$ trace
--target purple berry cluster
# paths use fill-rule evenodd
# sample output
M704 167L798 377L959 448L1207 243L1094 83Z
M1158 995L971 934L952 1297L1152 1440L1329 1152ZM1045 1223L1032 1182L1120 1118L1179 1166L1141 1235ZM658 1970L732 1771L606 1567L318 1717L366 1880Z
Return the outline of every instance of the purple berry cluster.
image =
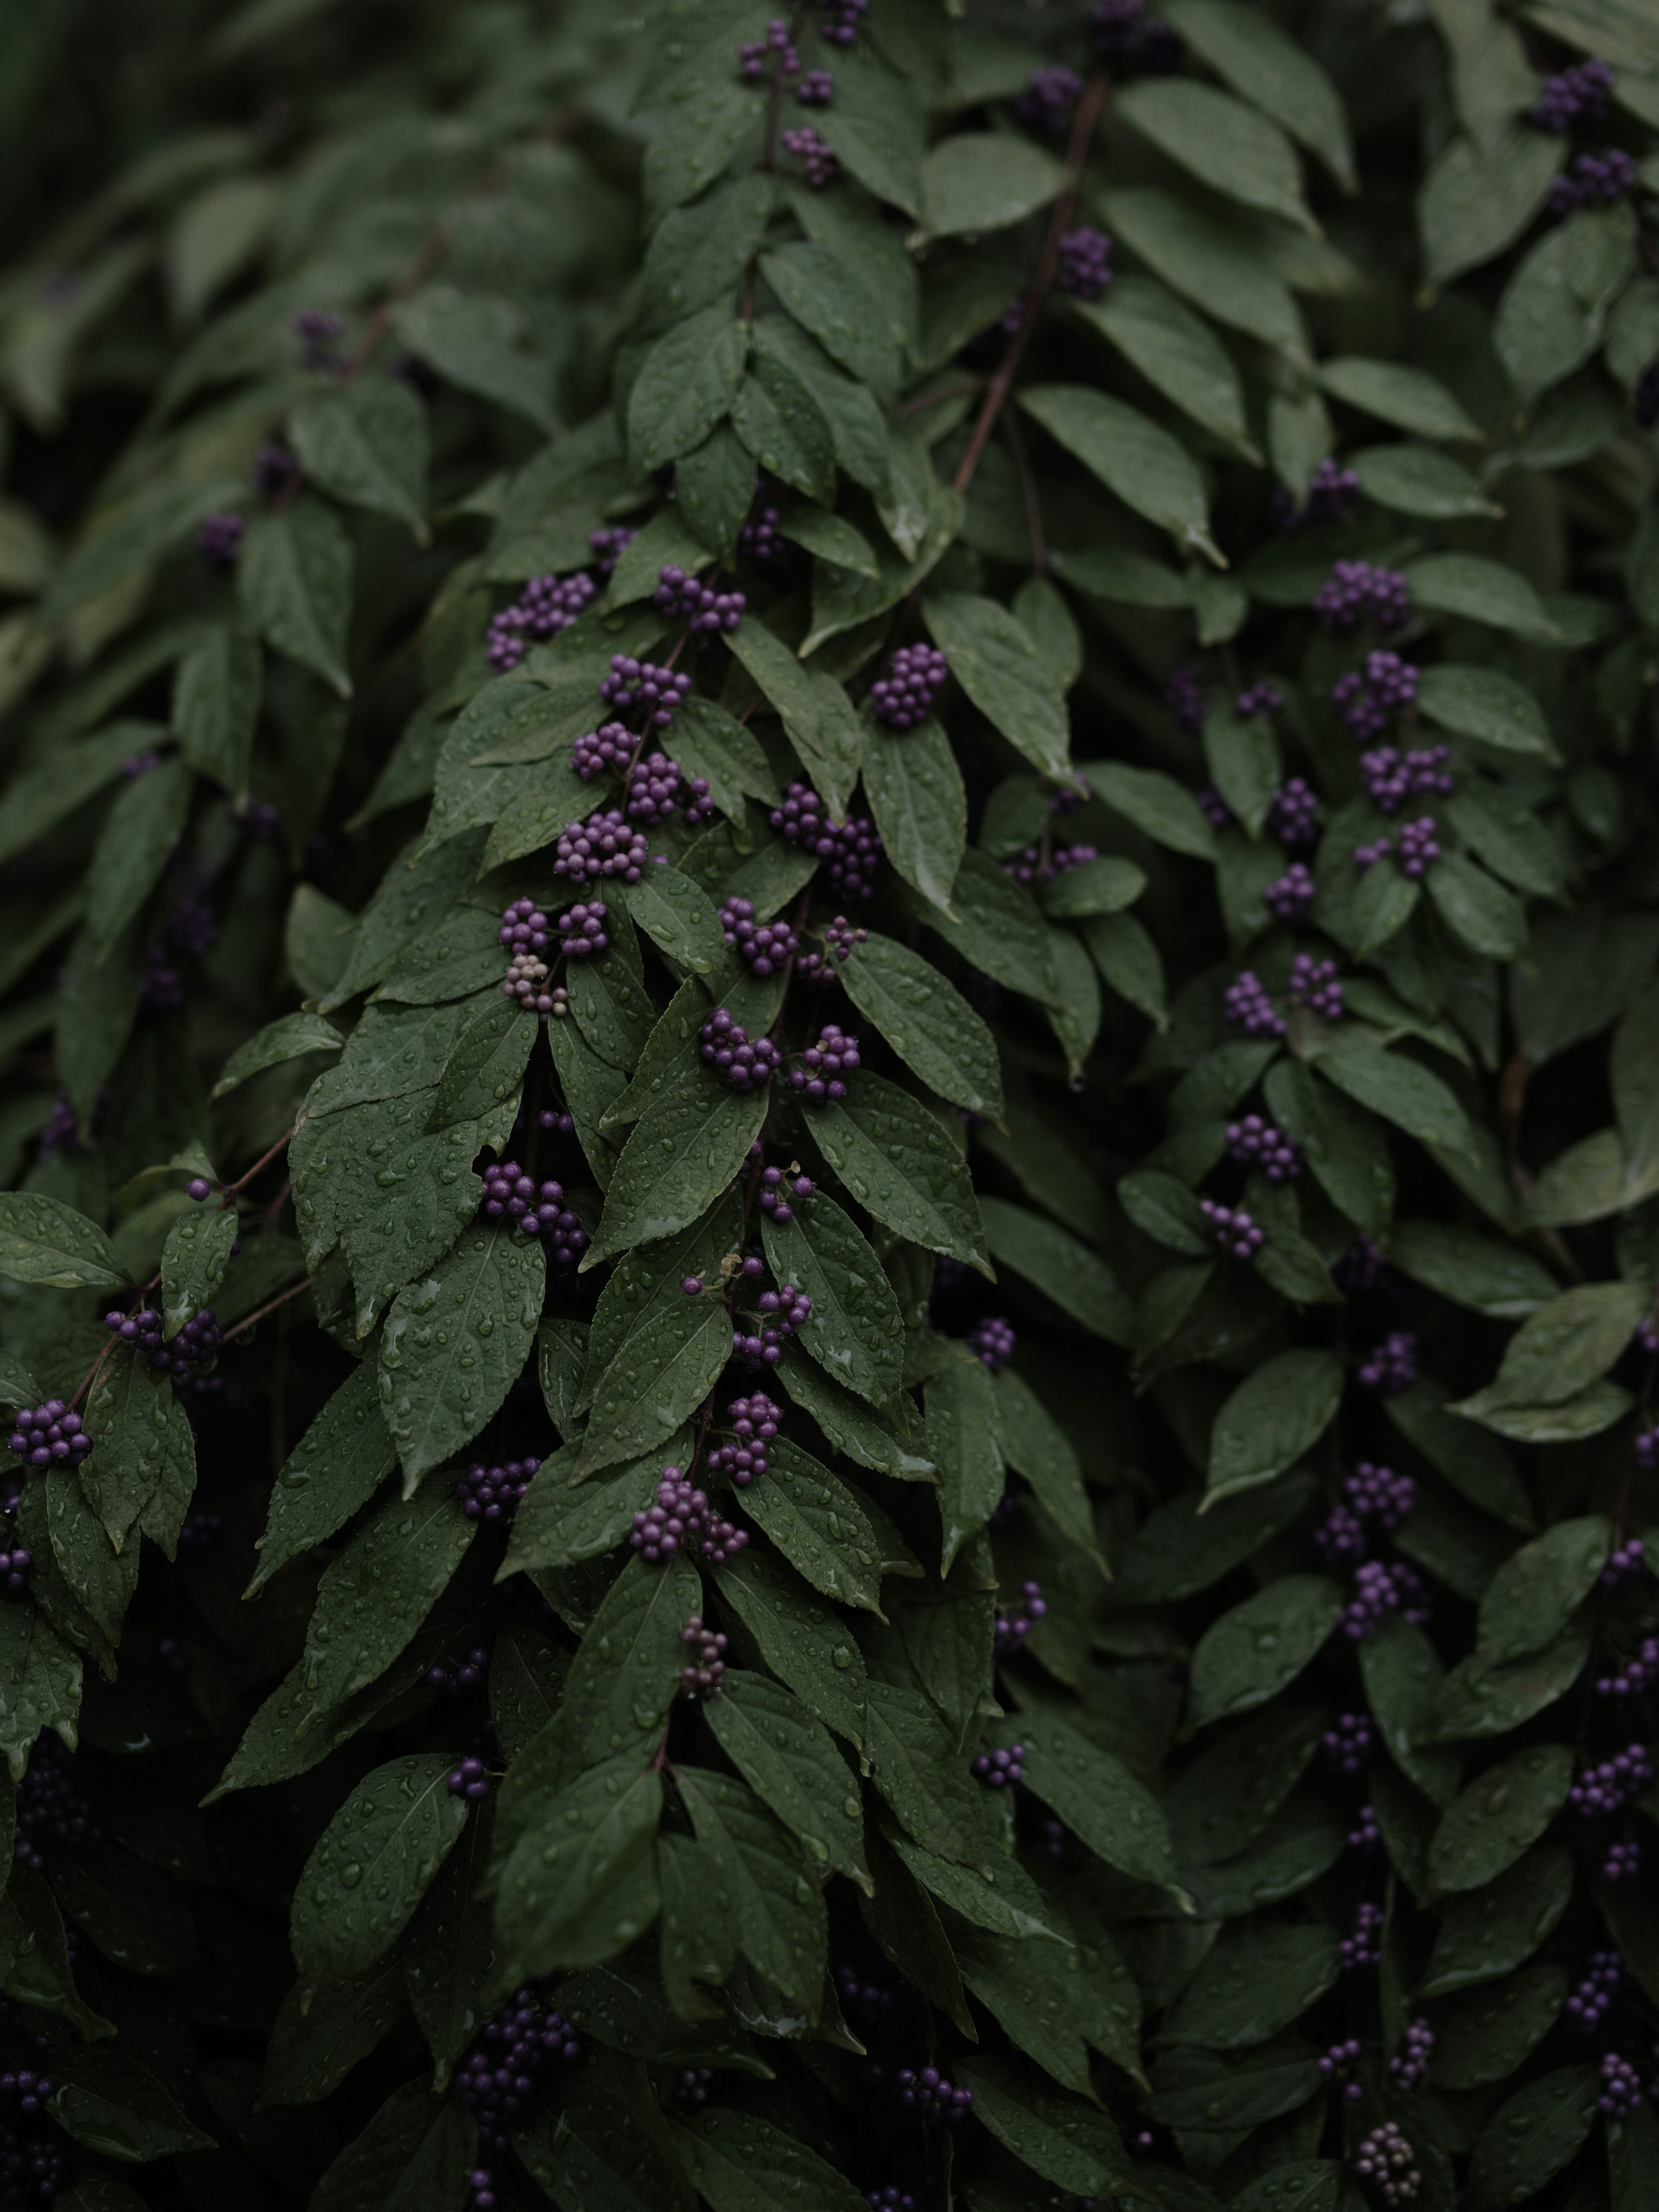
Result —
M1206 717L1206 706L1199 669L1190 664L1177 669L1169 680L1164 699L1182 729L1194 737L1201 735Z
M857 1969L848 1964L835 1968L834 1978L843 2013L855 2014L870 2022L891 2016L896 2001L894 1990L878 1981L863 1982Z
M1419 2087L1427 2071L1437 2038L1427 2020L1419 2017L1407 2026L1403 2048L1389 2060L1389 2071L1400 2089L1409 2092Z
M1000 1370L1012 1356L1017 1342L1017 1334L1011 1324L1003 1316L989 1316L977 1323L966 1340L968 1347L976 1360L994 1374Z
M767 1445L778 1435L783 1415L781 1408L762 1392L755 1391L732 1401L726 1409L726 1429L720 1443L708 1456L711 1471L726 1475L737 1487L744 1488L768 1469Z
M767 505L758 508L751 518L739 531L737 544L738 557L757 565L766 565L776 557L781 545L781 512L776 507Z
M577 736L572 745L572 768L583 781L591 781L605 772L625 773L638 743L635 735L619 721L609 720L593 731Z
M1567 172L1557 177L1551 191L1547 213L1560 219L1580 208L1609 204L1628 195L1636 183L1636 166L1629 153L1614 147L1601 153L1582 153L1575 158Z
M1359 1565L1355 1575L1354 1595L1343 1612L1342 1629L1351 1640L1359 1642L1373 1633L1390 1613L1396 1612L1408 1624L1423 1625L1428 1619L1427 1593L1419 1576L1404 1563L1370 1562Z
M1376 1290L1384 1281L1387 1263L1379 1248L1369 1236L1362 1231L1334 1265L1332 1273L1340 1287L1352 1296Z
M51 2076L34 2069L8 2069L0 2074L0 2094L16 2097L18 2111L31 2117L42 2111L55 2092L56 2084ZM0 2191L0 2202L13 2201Z
M1231 808L1213 785L1204 786L1197 794L1198 803L1207 821L1216 829L1223 829L1236 819Z
M1345 2100L1357 2102L1363 2095L1362 2086L1352 2076L1362 2054L1362 2045L1358 2038L1350 2038L1331 2045L1317 2062L1319 2073L1328 2083L1341 2087Z
M1412 1512L1415 1504L1415 1483L1412 1475L1398 1474L1385 1466L1361 1461L1344 1480L1344 1491L1350 1506L1362 1520L1376 1522L1384 1530L1392 1531Z
M541 1462L532 1457L495 1465L472 1462L456 1483L456 1495L465 1517L492 1525L510 1524Z
M599 687L601 701L623 714L640 714L641 728L665 730L671 726L678 707L691 690L690 675L627 655L612 655L609 672Z
M635 763L628 775L624 808L630 819L647 823L665 821L683 807L687 823L694 827L708 820L713 811L707 778L685 776L678 763L658 750Z
M811 1178L799 1171L796 1163L787 1171L775 1166L763 1168L757 1194L761 1212L781 1225L793 1218L795 1202L803 1202L812 1195L815 1186Z
M1302 777L1291 777L1275 792L1269 811L1268 825L1274 836L1285 846L1294 848L1314 844L1318 837L1319 801L1311 787Z
M1104 60L1145 75L1167 75L1179 65L1182 44L1170 26L1147 12L1145 0L1095 0L1089 18L1091 36L1097 52Z
M797 102L804 106L826 107L832 104L835 97L835 79L828 70L818 69L805 72L796 89Z
M8 1446L29 1468L40 1469L64 1465L77 1468L92 1449L92 1441L84 1430L79 1413L70 1411L64 1400L54 1398L18 1413Z
M1635 1878L1640 1872L1642 1859L1641 1845L1634 1835L1627 1833L1610 1844L1600 1873L1603 1881L1616 1882Z
M506 674L521 663L531 644L547 641L571 627L595 598L597 587L592 575L580 571L563 580L549 574L533 578L526 585L520 599L494 616L487 630L487 659L497 674Z
M1609 1818L1653 1785L1654 1771L1643 1744L1634 1742L1612 1758L1583 1770L1568 1794L1568 1803L1583 1817L1594 1819Z
M748 1542L747 1534L715 1515L706 1492L694 1486L678 1467L665 1467L654 1502L644 1511L635 1514L629 1543L652 1565L695 1548L718 1565L736 1555Z
M789 1086L811 1105L838 1102L847 1097L848 1079L860 1066L859 1040L834 1024L823 1024L815 1043L805 1048L789 1071Z
M458 2102L477 2120L479 2151L485 2159L495 2160L507 2153L513 2131L528 2118L539 2081L552 2063L574 2064L582 2057L583 2047L575 2032L559 2013L544 2007L537 1984L523 1984L484 2025L476 2045L455 2072L454 2085ZM482 2166L470 2175L477 2212L497 2212L490 2168Z
M1384 746L1369 750L1361 756L1361 773L1368 794L1382 813L1395 814L1410 796L1449 795L1454 788L1454 778L1449 770L1449 749L1442 743L1429 747L1412 750L1401 755L1395 747Z
M1368 1716L1345 1711L1338 1715L1333 1727L1326 1730L1321 1741L1321 1757L1326 1771L1346 1780L1357 1778L1372 1758L1376 1735Z
M812 1304L809 1296L787 1282L777 1290L760 1293L756 1311L734 1323L732 1356L742 1358L753 1371L763 1366L775 1367L781 1358L781 1341L799 1331L811 1316ZM750 1274L752 1264L747 1259L743 1265L745 1276ZM740 1324L745 1317L751 1322L747 1330ZM753 1261L754 1272L759 1273L760 1262Z
M1342 524L1350 520L1360 490L1358 475L1330 458L1319 464L1312 477L1306 501L1298 504L1288 489L1276 489L1270 502L1270 520L1273 528L1284 535L1313 524Z
M1278 919L1287 921L1297 920L1308 913L1316 900L1316 888L1313 876L1304 863L1292 862L1284 873L1263 888L1263 902Z
M714 2069L689 2067L679 2069L671 2093L672 2100L677 2108L688 2113L696 2113L707 2103L708 2088L714 2079Z
M868 898L874 889L876 866L884 857L884 847L871 819L850 815L840 828L831 823L828 806L811 787L799 781L789 784L781 805L769 814L771 827L786 840L815 854L824 863L830 886L838 897Z
M891 656L886 676L872 684L870 697L876 718L887 726L902 732L920 725L931 712L935 694L944 684L950 672L946 655L934 647L920 643L898 648Z
M1022 1583L1019 1606L1013 1612L997 1613L994 1627L994 1656L1000 1660L1016 1656L1036 1623L1045 1616L1048 1609L1039 1583L1029 1579Z
M607 580L611 577L622 553L638 534L634 528L620 526L610 526L597 529L590 534L589 542L596 571L601 580Z
M1381 1845L1381 1831L1372 1807L1367 1802L1359 1807L1355 1817L1355 1825L1346 1834L1346 1844L1349 1849L1363 1854L1373 1852Z
M265 442L258 450L252 476L252 486L262 496L270 500L283 492L300 474L298 460L290 451L272 442Z
M802 126L782 133L783 150L802 162L808 188L818 191L834 183L840 173L840 163L820 134L811 126Z
M1599 1950L1590 1954L1586 1972L1565 2001L1565 2008L1571 2026L1583 2033L1593 2033L1617 1996L1624 1979L1624 1967L1620 1954L1613 1950Z
M1022 1782L1026 1749L1022 1743L977 1754L971 1762L970 1771L974 1777L988 1788L1000 1789L1017 1786Z
M9 1528L0 1536L0 1595L9 1601L27 1594L33 1555L27 1548L16 1540L15 1530ZM15 1494L0 1516L8 1525L14 1520L17 1498ZM15 1480L11 1486L15 1493L17 1488Z
M1060 292L1090 301L1101 297L1112 284L1114 273L1110 264L1111 240L1107 234L1088 226L1078 226L1066 232L1060 238L1055 281Z
M1599 2111L1610 2118L1629 2118L1640 2110L1644 2102L1642 2083L1636 2068L1617 2053L1608 2051L1601 2059L1600 2068L1601 2090L1597 2101Z
M1268 717L1283 710L1285 701L1282 694L1270 683L1262 681L1235 695L1234 713L1238 719L1249 720L1257 716Z
M1422 2175L1414 2164L1414 2149L1395 2122L1387 2122L1369 2132L1358 2146L1352 2168L1357 2176L1370 2183L1385 2207L1393 2208L1413 2202L1421 2193Z
M915 2212L916 2198L909 2192L902 2190L895 2183L866 2192L866 2202L877 2212Z
M216 511L206 515L196 532L196 546L210 566L223 574L231 573L239 560L246 526L244 518L234 512Z
M766 1036L751 1041L744 1027L722 1006L702 1027L699 1033L699 1057L740 1092L750 1092L769 1079L782 1063L778 1046Z
M196 1369L206 1369L216 1359L224 1339L212 1309L205 1307L183 1324L170 1342L164 1340L161 1315L145 1308L128 1316L115 1310L105 1315L106 1328L125 1345L148 1357L152 1368L181 1377Z
M1626 1659L1614 1673L1600 1677L1595 1685L1596 1692L1621 1705L1646 1692L1659 1681L1659 1637L1646 1638L1635 1655Z
M797 957L796 976L819 986L836 981L836 967L848 959L857 945L868 942L868 928L853 927L846 916L837 915L820 931L823 950L807 948Z
M1341 1940L1338 1949L1342 1969L1351 1971L1374 1967L1381 1962L1384 1917L1382 1908L1374 1903L1363 1902L1358 1905L1353 1929L1348 1936Z
M1389 1334L1371 1352L1358 1370L1357 1379L1362 1387L1380 1391L1386 1395L1396 1395L1411 1387L1417 1378L1419 1346L1415 1333L1396 1330Z
M50 2206L64 2192L69 2182L69 2166L62 2146L54 2135L40 2133L40 2122L37 2119L28 2130L8 2124L0 2132L0 2201L9 2204ZM78 1936L79 1928L72 1924L67 1933Z
M155 945L147 951L140 975L139 1012L153 1016L175 1012L184 1006L185 996L185 981L162 947Z
M1244 1029L1248 1036L1281 1037L1286 1035L1286 1024L1274 1005L1271 995L1255 972L1248 969L1242 971L1227 989L1224 1000L1225 1019Z
M1613 1548L1597 1581L1596 1588L1605 1592L1614 1591L1627 1583L1650 1578L1644 1543L1639 1536L1628 1536Z
M662 566L652 602L659 611L672 618L685 621L694 635L730 634L738 629L746 610L746 596L739 592L720 592L673 563Z
M439 1693L455 1699L468 1696L486 1680L489 1664L489 1651L480 1647L471 1650L453 1667L439 1662L428 1669L424 1679L428 1686ZM506 1470L490 1469L490 1474L500 1474Z
M1336 1504L1315 1532L1313 1540L1324 1565L1334 1571L1364 1558L1366 1538L1364 1523L1346 1504Z
M43 1159L57 1155L74 1155L82 1151L78 1118L65 1091L59 1088L53 1100L48 1116L37 1141L37 1158Z
M338 349L338 341L344 329L342 316L329 311L305 308L295 312L290 319L290 328L301 342L301 366L309 372L335 374L342 372L345 365Z
M35 1744L27 1771L16 1791L15 1856L37 1872L43 1868L43 1847L52 1844L70 1848L101 1840L101 1832L90 1806L77 1787L72 1758L56 1735L42 1735Z
M1401 627L1410 617L1408 587L1403 574L1363 561L1339 560L1314 598L1313 609L1327 629L1349 629L1363 618L1373 619L1383 630Z
M605 952L610 946L605 926L608 909L602 901L577 902L558 916L560 950L567 960L584 959Z
M1218 1247L1224 1254L1241 1261L1249 1261L1259 1250L1264 1240L1262 1231L1244 1208L1230 1208L1208 1199L1200 1200L1200 1209L1215 1238Z
M769 22L764 40L744 43L739 47L739 76L747 82L761 82L768 76L768 60L775 60L779 73L785 76L797 76L800 68L799 57L791 40L788 24L779 18Z
M870 0L818 0L822 15L820 34L827 43L848 50L855 46L859 27Z
M1045 884L1073 869L1098 858L1097 848L1082 842L1068 846L1050 844L1045 855L1044 847L1048 839L1024 848L1018 855L1003 863L1004 872L1026 888Z
M1331 696L1344 723L1358 741L1368 742L1386 732L1391 715L1413 704L1418 695L1419 670L1392 650L1378 648L1368 653L1360 669L1345 673L1334 685Z
M1259 1115L1253 1114L1227 1126L1225 1134L1229 1156L1236 1161L1258 1165L1269 1182L1279 1183L1296 1179L1302 1171L1303 1156L1295 1141Z
M545 988L550 968L541 956L550 940L548 917L526 896L511 902L502 914L499 940L509 951L509 966L502 984L503 996L517 1000L527 1009L545 1014L555 1011L554 994Z
M907 2107L919 2110L928 2123L945 2122L958 2123L965 2118L974 2103L974 2092L964 2087L955 2087L937 2068L928 2065L917 2069L900 2068L896 2076L900 2102Z
M707 1698L722 1686L726 1673L725 1655L729 1643L726 1636L707 1628L701 1614L690 1615L680 1632L680 1640L688 1649L688 1660L681 1673L681 1686L689 1697Z
M566 1205L563 1186L554 1179L538 1182L514 1160L492 1164L484 1170L481 1213L490 1221L509 1220L522 1237L541 1239L555 1264L573 1266L590 1242L575 1213Z
M793 928L782 919L763 924L756 922L754 902L735 893L726 899L718 913L726 944L754 974L765 977L781 971L799 951L799 940Z
M1045 66L1033 72L1016 104L1016 114L1029 127L1048 137L1060 137L1067 131L1074 108L1084 89L1083 80L1073 70L1061 65Z
M1545 77L1528 118L1541 130L1564 135L1577 122L1599 122L1605 117L1613 83L1613 74L1607 62L1598 57Z
M447 1787L451 1794L474 1804L486 1801L491 1794L491 1786L483 1759L475 1755L465 1756L447 1778Z
M186 1518L177 1541L178 1555L181 1558L203 1557L223 1533L222 1516L210 1512L193 1511Z
M555 873L566 876L574 884L617 876L629 884L639 880L647 860L647 842L642 832L629 826L619 809L593 811L582 823L572 823L560 834L556 850Z
M1333 1024L1341 1019L1345 1010L1343 993L1334 958L1317 960L1311 955L1299 952L1292 957L1288 994L1292 1007L1304 1007L1322 1021Z

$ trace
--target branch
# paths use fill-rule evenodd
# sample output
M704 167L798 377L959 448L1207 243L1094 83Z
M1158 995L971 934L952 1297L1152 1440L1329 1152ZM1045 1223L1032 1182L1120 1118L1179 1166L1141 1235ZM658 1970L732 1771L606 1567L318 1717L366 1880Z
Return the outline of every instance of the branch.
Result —
M283 1291L223 1333L222 1341L227 1342L254 1328L258 1322L313 1287L313 1279L307 1277Z
M1110 84L1110 72L1103 68L1096 70L1083 94L1076 112L1066 163L1066 181L1056 201L1034 282L1027 294L1018 325L988 388L970 441L952 480L955 489L965 493L971 483L1010 391L1058 265L1061 237L1070 226L1091 140Z

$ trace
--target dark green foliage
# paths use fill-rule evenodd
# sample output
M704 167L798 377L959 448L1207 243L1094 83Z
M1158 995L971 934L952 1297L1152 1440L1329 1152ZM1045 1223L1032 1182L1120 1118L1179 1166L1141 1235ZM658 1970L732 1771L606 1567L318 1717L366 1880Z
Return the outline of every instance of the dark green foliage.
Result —
M1649 1765L1659 1707L1659 875L1651 855L1659 641L1659 27L1626 0L1332 8L1311 0L795 0L777 31L753 2L165 1L119 13L84 0L0 26L0 166L10 215L0 331L0 1395L29 1463L0 1505L0 2195L86 2212L237 2205L396 2212L896 2212L1650 2207L1659 2154L1659 1796ZM718 1008L782 1066L740 1089L700 1048ZM580 825L624 805L618 872L572 876ZM659 720L616 692L641 662L674 697ZM811 1084L845 1031L845 1091Z

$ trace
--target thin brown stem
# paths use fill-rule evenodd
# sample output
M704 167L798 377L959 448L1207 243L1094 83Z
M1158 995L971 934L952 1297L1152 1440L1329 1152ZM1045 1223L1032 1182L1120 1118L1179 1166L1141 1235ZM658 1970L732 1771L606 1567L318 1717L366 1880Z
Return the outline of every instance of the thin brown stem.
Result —
M431 232L382 301L373 310L357 345L347 362L342 381L351 383L369 367L389 331L393 308L422 285L449 252L449 240L441 224Z
M297 1132L298 1123L291 1126L260 1158L236 1181L223 1187L221 1197L221 1211L228 1206L246 1185L280 1152L285 1148Z
M962 398L972 397L985 389L985 379L976 378L913 398L902 404L899 411L902 418Z
M1018 474L1025 512L1033 573L1040 577L1047 574L1046 552L1038 490L1025 443L1016 416L1011 413L1005 417L1002 427Z
M70 1411L77 1410L92 1389L104 1365L120 1340L117 1335L112 1334L95 1360L93 1366L78 1388L70 1403Z
M274 1231L282 1212L291 1193L292 1188L291 1179L285 1178L279 1190L265 1210L261 1221L261 1233L268 1235Z
M952 480L955 489L967 492L1012 388L1038 315L1050 289L1058 265L1061 240L1071 223L1090 143L1109 87L1110 72L1101 67L1092 76L1077 107L1066 156L1065 185L1056 201L1034 281L1025 297L1020 319L1003 359L992 379L972 434Z
M307 1279L291 1286L223 1333L223 1340L227 1342L254 1328L259 1322L313 1287L313 1278Z
M772 64L758 171L769 176L775 173L778 136L781 117L784 82L780 57L775 57ZM753 325L759 255L759 248L750 255L745 270L740 320L746 325ZM792 46L799 37L807 11L807 0L798 0L790 20L789 36Z

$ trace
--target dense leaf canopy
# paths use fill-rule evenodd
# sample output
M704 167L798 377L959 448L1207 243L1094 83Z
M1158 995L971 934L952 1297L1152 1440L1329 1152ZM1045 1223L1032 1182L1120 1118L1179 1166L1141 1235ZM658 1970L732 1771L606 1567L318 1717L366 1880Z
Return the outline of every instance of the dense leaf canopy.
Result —
M417 2212L887 2212L1651 2207L1659 2166L1659 1805L1650 1759L1659 1675L1659 885L1653 811L1659 628L1659 17L1636 0L791 1L376 5L374 0L82 1L0 31L9 230L0 325L0 1400L15 1425L0 1543L0 2193L9 2203Z

